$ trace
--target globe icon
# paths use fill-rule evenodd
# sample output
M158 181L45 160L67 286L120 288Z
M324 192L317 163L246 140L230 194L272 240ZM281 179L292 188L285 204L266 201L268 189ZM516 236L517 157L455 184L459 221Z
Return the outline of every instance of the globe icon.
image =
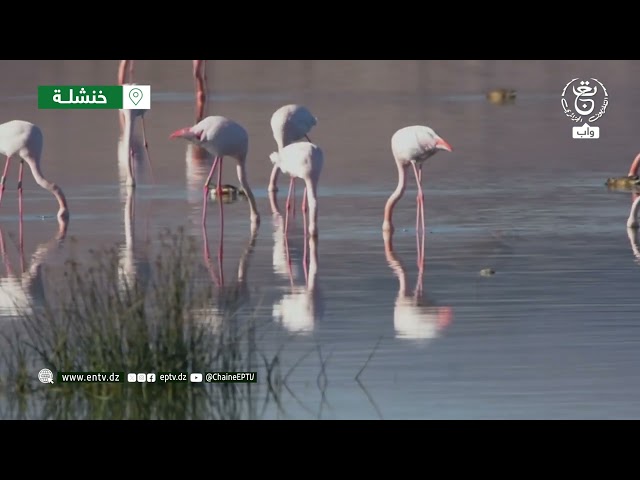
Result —
M53 383L53 374L51 370L44 368L46 369L41 369L38 374L38 378L41 383Z

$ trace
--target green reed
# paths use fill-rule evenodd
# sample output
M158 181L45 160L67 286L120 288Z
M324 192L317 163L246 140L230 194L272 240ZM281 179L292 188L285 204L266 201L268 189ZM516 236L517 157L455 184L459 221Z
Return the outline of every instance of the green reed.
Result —
M80 419L257 419L270 403L279 408L283 383L277 355L269 357L258 349L256 338L258 326L253 315L238 315L237 302L224 300L212 285L198 280L198 266L203 265L194 241L180 231L161 235L159 252L144 274L132 279L126 275L115 248L92 252L89 261L81 263L72 259L66 262L62 278L57 274L45 280L46 300L20 313L15 329L5 337L8 346L2 352L5 364L0 370L5 378L0 380L0 395L4 395L10 411L0 415L13 418ZM162 383L73 383L40 384L36 374L42 367L57 372L163 372L258 371L258 382L251 384ZM215 318L208 307L213 302L226 307Z

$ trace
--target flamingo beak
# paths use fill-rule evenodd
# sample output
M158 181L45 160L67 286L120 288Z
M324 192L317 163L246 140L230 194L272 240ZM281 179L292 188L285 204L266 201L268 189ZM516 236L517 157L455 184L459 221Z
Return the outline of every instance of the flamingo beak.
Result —
M436 147L442 150L445 150L452 153L453 149L450 144L443 139L442 138L438 138L436 142Z
M180 138L190 138L190 136L192 136L190 127L187 127L177 130L171 134L169 138L171 139Z

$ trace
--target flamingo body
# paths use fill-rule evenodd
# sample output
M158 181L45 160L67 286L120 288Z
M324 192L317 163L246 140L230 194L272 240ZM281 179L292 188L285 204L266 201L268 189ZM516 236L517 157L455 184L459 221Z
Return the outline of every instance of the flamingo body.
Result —
M252 225L256 226L259 222L259 214L254 196L248 183L245 164L248 152L249 138L245 128L236 122L225 117L219 116L209 116L193 126L180 129L171 134L170 138L183 138L203 148L215 157L210 173L205 182L204 188L203 219L203 225L206 220L206 208L210 181L217 166L218 168L217 194L220 198L222 191L221 177L222 165L222 159L226 156L234 158L237 162L237 174L241 189L245 192L249 205Z
M395 191L390 196L385 207L383 226L384 231L393 232L392 215L393 209L404 193L406 186L406 168L412 164L418 189L417 206L417 229L420 215L422 219L422 231L424 231L424 219L422 183L422 164L439 151L443 150L451 152L453 148L431 128L426 126L417 125L405 127L395 132L391 139L391 147L398 171L398 184Z
M290 104L281 107L272 114L270 123L274 139L279 150L280 150L292 143L305 139L310 141L307 135L313 127L317 125L317 119L306 107L295 104ZM268 189L270 191L277 191L277 180L279 169L274 165L272 172Z
M322 150L315 144L308 142L299 142L290 144L277 152L273 152L270 156L272 163L284 173L289 175L291 179L289 194L291 194L293 183L296 177L304 180L306 186L304 195L305 199L308 203L309 213L309 223L308 230L309 234L313 236L317 235L317 188L324 161L324 156Z
M1 202L11 157L20 156L20 165L18 186L20 209L20 214L22 217L22 165L25 161L29 166L36 182L43 188L51 192L59 203L58 219L68 219L69 215L66 199L62 190L59 186L43 177L40 165L42 155L44 139L41 129L32 123L20 120L13 120L0 125L0 153L7 156L4 170L0 184L0 202Z

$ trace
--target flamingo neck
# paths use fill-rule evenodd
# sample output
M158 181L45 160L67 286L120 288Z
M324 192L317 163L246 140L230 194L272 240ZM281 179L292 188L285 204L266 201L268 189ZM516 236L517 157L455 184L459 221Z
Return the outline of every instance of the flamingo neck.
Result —
M399 162L397 163L398 175L398 183L396 188L387 201L384 212L384 227L391 227L392 221L393 210L395 206L402 196L403 196L406 185L406 167Z
M640 169L640 153L638 153L638 154L633 161L628 174L630 176L637 176Z
M38 185L52 193L58 202L59 206L59 210L58 215L64 217L68 215L68 208L66 198L61 188L56 184L47 180L47 179L43 177L39 167L39 161L30 161L29 164L31 168L33 177Z

